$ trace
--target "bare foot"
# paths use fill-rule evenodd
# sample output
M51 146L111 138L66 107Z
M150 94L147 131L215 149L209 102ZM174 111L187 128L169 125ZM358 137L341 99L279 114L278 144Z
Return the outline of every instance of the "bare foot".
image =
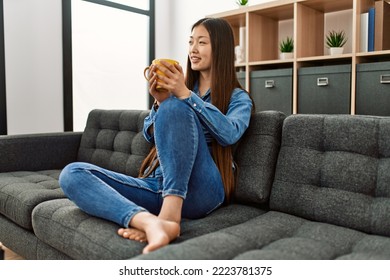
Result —
M168 244L179 236L180 232L180 226L178 223L157 218L155 222L151 223L145 228L145 232L147 237L148 244L143 250L144 254L151 252L160 248Z
M168 244L180 235L181 208L183 201L182 197L170 196L165 196L162 207L162 208L158 217L146 211L142 211L135 214L130 221L129 228L138 229L146 234L146 239L148 244L143 250L144 254L154 251Z
M140 230L133 228L121 228L118 230L118 234L124 238L141 242L143 242L147 241L146 237L146 233Z

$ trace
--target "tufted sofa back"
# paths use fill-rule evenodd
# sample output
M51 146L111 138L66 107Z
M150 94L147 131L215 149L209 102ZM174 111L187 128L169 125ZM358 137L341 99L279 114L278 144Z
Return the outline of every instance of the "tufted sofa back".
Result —
M105 168L133 176L137 176L141 163L149 151L150 145L142 136L143 122L144 118L148 115L149 111L121 110L92 110L89 115L86 126L82 137L78 154L78 160L95 164ZM274 111L256 112L251 119L250 126L241 140L235 147L235 152L234 156L239 168L237 187L235 195L236 202L241 203L263 204L268 203L270 191L272 185L281 139L282 126L285 114Z
M270 204L270 209L292 214L316 221L331 223L375 234L390 236L390 118L364 116L336 115L291 115L284 122L282 137L282 143L277 164L275 178L271 193Z
M238 166L238 173L236 190L234 196L237 202L245 204L268 204L269 198L274 176L278 154L280 149L282 128L283 122L286 116L283 113L275 111L262 111L252 115L249 127L236 147L234 154L234 158Z
M144 139L142 132L144 119L148 115L148 111L134 110L94 110L89 113L86 127L83 133L78 154L78 161L82 161L92 163L108 169L129 175L134 176L138 175L139 168L143 160L148 153L151 145Z

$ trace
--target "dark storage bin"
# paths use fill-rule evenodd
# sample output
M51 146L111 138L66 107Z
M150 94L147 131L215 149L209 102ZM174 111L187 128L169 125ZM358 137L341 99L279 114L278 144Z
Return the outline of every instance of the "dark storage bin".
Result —
M245 80L246 72L244 71L239 71L241 72L237 72L237 78L243 88L246 88L246 78Z
M358 114L367 115L390 116L390 62L379 62L375 63L366 63L357 65L356 92L356 108L355 113Z
M254 71L250 73L250 92L255 104L256 111L274 110L283 112L287 115L292 114L292 68L280 69L270 70Z
M351 78L351 65L347 65L313 67L303 67L298 70L298 113L309 114L350 114Z

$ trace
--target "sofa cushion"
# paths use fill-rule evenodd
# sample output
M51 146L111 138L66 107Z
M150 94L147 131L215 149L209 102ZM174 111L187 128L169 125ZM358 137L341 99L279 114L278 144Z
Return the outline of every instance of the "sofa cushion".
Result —
M270 211L244 223L227 228L180 243L165 247L145 255L138 256L134 259L225 259L288 260L297 259L310 260L333 259L390 259L390 238L376 235L371 235L351 229L330 224L310 221L299 217L279 212Z
M133 176L137 176L141 163L150 150L150 145L144 138L142 133L143 127L143 121L148 114L147 110L94 110L89 113L86 127L83 133L78 154L78 161L88 162L114 171Z
M252 115L249 127L240 141L237 145L234 153L234 157L238 167L238 175L235 196L236 201L240 203L249 203L260 204L268 202L276 165L277 158L280 146L282 126L285 116L283 113L275 111L262 111Z
M283 130L283 138L270 200L270 208L320 222L325 222L343 226L375 234L390 236L390 172L390 119L379 117L340 115L292 115L285 120Z
M7 217L22 227L32 230L31 213L35 206L44 201L65 197L65 196L59 187L58 180L60 172L59 170L47 170L45 171L38 171L34 172L24 171L0 173L0 213Z
M33 232L25 229L4 216L0 214L0 238L1 242L17 254L28 260L42 259L53 260L60 260L69 259L69 257L48 245L44 242L38 239Z
M135 256L141 253L145 244L120 237L117 233L119 226L111 222L87 215L71 202L67 199L59 199L42 203L35 208L33 212L33 228L37 237L51 246L75 259L127 259ZM193 220L183 220L181 228L181 236L173 242L178 243L190 238L235 225L264 213L264 211L253 207L232 204L226 207L222 207L203 219Z

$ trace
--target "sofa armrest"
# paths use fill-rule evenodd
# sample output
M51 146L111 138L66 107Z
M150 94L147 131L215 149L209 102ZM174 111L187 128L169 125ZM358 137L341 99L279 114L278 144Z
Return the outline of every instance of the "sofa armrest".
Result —
M23 171L32 171L54 169L61 169L67 164L77 160L77 156L81 138L83 132L59 132L55 133L33 134L0 136L0 172Z

